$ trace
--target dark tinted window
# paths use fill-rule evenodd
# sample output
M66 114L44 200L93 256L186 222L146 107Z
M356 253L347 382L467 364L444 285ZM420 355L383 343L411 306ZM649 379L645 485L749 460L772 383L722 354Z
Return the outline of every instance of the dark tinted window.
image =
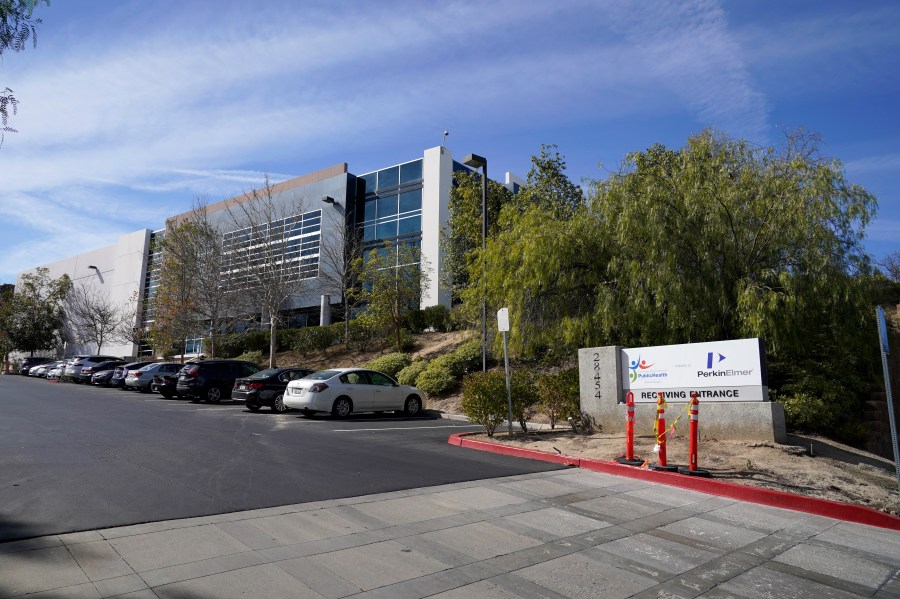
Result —
M422 203L422 189L417 189L407 192L401 193L399 197L399 212L402 213L421 209Z
M372 384L376 385L389 386L393 386L395 382L385 375L381 373L377 372L371 372L367 374L369 374Z
M359 178L365 183L365 192L368 194L374 193L376 189L376 185L377 173L370 173Z
M379 190L399 185L399 167L390 167L392 168L385 169L378 172L378 188Z
M253 374L248 378L258 379L267 378L274 375L279 370L275 369L265 369L260 371Z
M396 215L398 208L398 196L393 194L388 196L377 199L377 217L380 218Z
M238 366L240 366L240 370L237 375L248 375L253 374L259 371L259 367L249 364L242 364Z
M407 163L400 166L400 185L420 180L422 179L422 160L418 160L413 162Z

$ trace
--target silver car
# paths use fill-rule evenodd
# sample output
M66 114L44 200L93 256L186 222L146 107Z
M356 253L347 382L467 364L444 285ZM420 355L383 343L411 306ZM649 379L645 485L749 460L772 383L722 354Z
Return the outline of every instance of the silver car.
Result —
M118 360L117 356L93 355L86 356L76 356L67 363L64 374L66 378L70 379L74 382L81 382L80 374L83 367L93 364L97 364L113 360Z
M154 377L159 374L175 374L185 365L178 363L161 362L159 363L151 363L138 369L129 371L125 379L125 388L130 389L136 389L147 393L151 390L150 386Z

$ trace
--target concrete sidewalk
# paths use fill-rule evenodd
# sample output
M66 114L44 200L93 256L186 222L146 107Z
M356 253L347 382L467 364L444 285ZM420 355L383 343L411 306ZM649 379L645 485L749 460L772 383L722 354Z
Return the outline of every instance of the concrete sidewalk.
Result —
M571 469L360 497L47 537L0 545L0 597L86 598L107 597L192 599L267 598L487 598L712 598L859 597L900 598L900 533L577 469Z

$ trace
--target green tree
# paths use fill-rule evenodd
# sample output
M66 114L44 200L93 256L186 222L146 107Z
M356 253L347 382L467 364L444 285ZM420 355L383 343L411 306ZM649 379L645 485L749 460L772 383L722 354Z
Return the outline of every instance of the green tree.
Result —
M35 47L37 38L37 27L41 22L41 18L33 18L33 12L41 0L0 0L0 60L5 50L21 53L27 46L30 39ZM0 145L2 145L5 133L17 131L8 126L9 113L16 114L18 102L10 88L6 87L0 93ZM44 1L49 5L49 0Z
M16 349L34 355L35 351L55 348L60 339L63 322L63 304L71 286L71 280L65 275L55 280L50 278L48 269L41 267L34 272L22 275L20 285L13 298L9 328L9 336Z
M187 340L200 335L197 314L197 289L199 265L195 240L198 234L197 224L189 219L179 222L169 222L165 234L160 240L162 251L162 260L158 286L152 299L154 319L150 328L150 335L156 354L171 355L172 345L180 345L179 353L183 356Z
M559 153L556 144L543 144L539 155L531 157L532 165L528 174L526 184L515 197L514 204L523 209L531 206L535 206L553 214L558 218L567 218L584 204L584 195L581 188L572 182L566 175L566 163L564 157Z
M422 289L428 286L430 269L419 247L403 244L397 245L387 242L381 247L370 251L365 257L365 266L362 275L362 281L365 291L364 300L367 306L366 310L395 341L396 351L403 352L403 329L407 312L420 306Z
M9 353L15 349L12 337L12 324L14 293L15 286L11 284L2 284L0 287L0 368L7 362Z
M482 178L478 172L460 171L454 173L454 185L451 189L448 205L448 223L441 232L441 243L443 251L443 283L450 289L452 302L458 301L462 292L469 286L469 274L475 256L473 252L482 247L483 224L482 219ZM497 232L496 218L502 206L508 204L512 198L511 192L500 184L489 180L487 209L489 226L489 237Z

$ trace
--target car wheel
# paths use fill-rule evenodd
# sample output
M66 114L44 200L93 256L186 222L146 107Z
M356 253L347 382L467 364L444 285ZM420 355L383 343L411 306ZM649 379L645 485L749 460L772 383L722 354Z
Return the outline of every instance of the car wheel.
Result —
M252 401L248 401L245 405L249 410L253 412L257 412L259 411L261 406L257 403Z
M421 410L421 400L415 396L411 396L406 399L404 407L404 411L407 416L415 416L420 414Z
M307 408L303 408L300 410L304 417L311 417L314 413L313 411Z
M286 412L288 408L284 404L283 398L283 394L279 394L274 397L271 409L275 412L281 413Z
M206 392L206 401L209 403L219 403L222 397L222 393L220 389L216 387L210 387Z
M346 418L352 411L352 404L350 398L346 397L340 397L333 403L332 414L334 418Z

